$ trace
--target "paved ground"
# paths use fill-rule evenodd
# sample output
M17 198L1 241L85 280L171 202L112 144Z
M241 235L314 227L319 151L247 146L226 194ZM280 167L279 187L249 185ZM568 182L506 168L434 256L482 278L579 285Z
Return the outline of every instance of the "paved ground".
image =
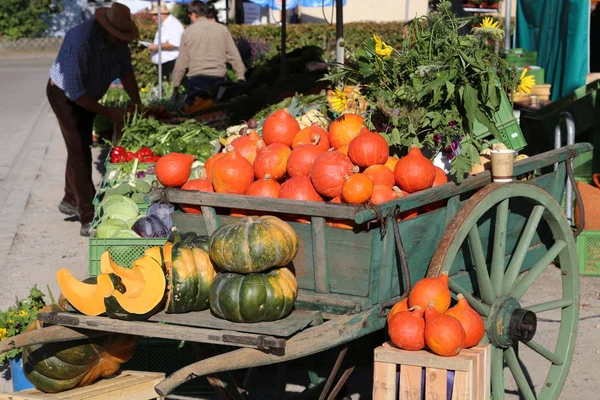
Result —
M56 209L62 197L66 153L61 135L45 97L45 84L54 55L36 55L38 56L4 57L0 60L0 84L3 92L0 98L0 139L3 146L0 158L0 273L0 309L5 309L18 297L26 296L30 287L35 284L45 291L48 284L54 294L59 295L55 279L55 271L64 266L80 278L87 276L88 260L88 241L79 236L79 223L66 219ZM597 362L600 352L600 278L581 278L581 312L575 356L561 399L595 400L599 398L597 391ZM547 273L528 297L530 302L544 302L556 297L556 288L560 287L557 274ZM560 319L560 314L549 312L540 322L536 339L549 347L556 335ZM354 394L353 398L370 398L368 390L371 372L368 365L356 371L350 381ZM532 378L538 385L547 368L540 358L523 350L521 355ZM273 382L272 371L264 371L259 378L255 375L251 381L260 382ZM11 390L10 382L0 378L0 393ZM294 379L298 384L305 385L307 380ZM96 171L95 179L98 183L101 175ZM97 159L101 150L95 149L94 154Z

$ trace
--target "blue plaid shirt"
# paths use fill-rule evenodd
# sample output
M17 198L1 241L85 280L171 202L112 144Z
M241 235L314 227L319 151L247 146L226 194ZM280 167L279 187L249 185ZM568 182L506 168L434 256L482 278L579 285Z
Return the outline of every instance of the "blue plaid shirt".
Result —
M60 50L50 72L50 78L56 86L62 89L70 100L74 101L86 94L97 100L103 97L112 82L134 71L131 62L131 55L127 43L122 43L115 48L108 47L104 39L104 32L101 26L93 19L75 26L67 32Z

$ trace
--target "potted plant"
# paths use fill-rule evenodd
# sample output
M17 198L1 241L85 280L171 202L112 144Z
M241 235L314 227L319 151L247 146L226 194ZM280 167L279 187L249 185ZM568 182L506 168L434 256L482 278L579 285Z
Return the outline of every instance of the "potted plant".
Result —
M36 320L38 312L45 304L43 299L44 295L35 285L30 291L28 297L22 300L18 300L14 306L9 307L7 311L0 312L0 340L5 340L24 332L31 323ZM0 365L10 363L13 386L15 392L34 387L26 378L23 372L21 356L22 348L17 348L9 351L0 355Z
M395 154L402 155L413 145L430 150L432 159L442 156L450 163L449 172L458 183L471 171L473 165L480 162L479 154L485 144L484 138L476 138L473 128L475 121L485 126L497 138L501 136L494 122L494 116L499 110L501 101L516 90L520 81L514 68L485 45L487 40L502 38L504 33L491 18L486 18L481 26L474 27L471 35L460 36L457 30L467 23L468 19L458 19L452 11L450 2L444 1L439 4L439 11L417 19L409 27L402 48L396 49L386 44L379 36L375 35L354 52L350 52L349 64L335 66L327 77L339 86L348 85L359 87L369 106L365 116L368 127L383 133Z

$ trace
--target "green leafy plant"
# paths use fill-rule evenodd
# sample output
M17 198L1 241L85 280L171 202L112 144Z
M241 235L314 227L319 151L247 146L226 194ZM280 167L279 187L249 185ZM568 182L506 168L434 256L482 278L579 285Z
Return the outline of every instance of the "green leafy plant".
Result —
M351 65L341 65L334 67L327 78L340 85L354 85L360 87L361 93L368 100L370 107L366 114L369 127L384 133L394 152L400 156L413 144L432 150L432 158L442 151L451 162L451 172L460 183L475 163L479 163L479 153L485 143L473 134L475 120L484 125L497 138L501 136L493 121L493 116L499 109L502 98L516 89L518 81L515 69L486 46L486 41L502 35L502 31L490 24L474 28L472 34L460 36L457 31L467 23L466 19L458 19L452 12L448 0L439 3L439 11L417 19L410 26L406 33L406 39L401 47L389 45L376 35L366 40L362 46L350 54Z
M37 285L30 289L30 293L26 299L17 300L16 305L9 307L7 311L0 312L0 340L5 340L10 337L12 337L24 332L31 323L35 320L40 309L45 306L44 295L37 287ZM6 361L16 357L23 351L20 347L9 351L0 355L0 365L6 363Z
M42 37L48 28L46 21L48 17L61 11L62 5L61 0L0 0L0 38L11 39Z

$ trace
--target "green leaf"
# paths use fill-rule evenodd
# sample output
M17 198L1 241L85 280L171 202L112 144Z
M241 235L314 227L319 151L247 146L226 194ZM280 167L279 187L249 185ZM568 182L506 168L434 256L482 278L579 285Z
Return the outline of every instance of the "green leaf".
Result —
M449 80L445 83L447 91L446 101L449 101L452 97L454 95L455 85Z
M464 97L463 101L467 119L468 123L468 132L472 132L473 128L473 122L475 121L478 110L478 106L477 91L469 84L464 85Z

